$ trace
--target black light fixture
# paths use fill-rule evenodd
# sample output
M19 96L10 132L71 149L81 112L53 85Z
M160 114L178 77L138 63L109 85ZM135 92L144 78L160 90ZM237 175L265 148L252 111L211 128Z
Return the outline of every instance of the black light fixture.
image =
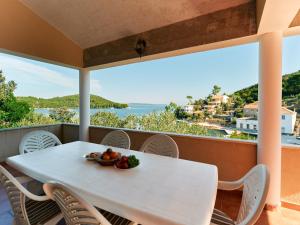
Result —
M141 58L144 54L146 50L146 41L144 39L140 38L141 39L138 39L136 43L135 50L138 54L140 57Z

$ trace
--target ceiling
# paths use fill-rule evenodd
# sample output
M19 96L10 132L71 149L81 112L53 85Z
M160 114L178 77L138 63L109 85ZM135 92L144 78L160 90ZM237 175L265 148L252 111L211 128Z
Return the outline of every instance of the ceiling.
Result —
M19 0L35 13L42 18L84 49L128 36L144 32L149 30L210 13L242 4L252 0L51 0L47 1L41 0Z

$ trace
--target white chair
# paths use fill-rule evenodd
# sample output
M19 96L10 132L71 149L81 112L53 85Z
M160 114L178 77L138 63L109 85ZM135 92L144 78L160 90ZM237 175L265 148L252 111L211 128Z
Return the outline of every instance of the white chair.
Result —
M82 198L67 187L59 183L52 182L44 184L44 190L47 195L52 199L57 202L61 210L67 225L95 224L100 225L137 225L137 223L132 222L126 219L103 210L98 210Z
M121 130L117 130L109 132L103 139L102 138L101 144L104 145L121 148L128 149L130 149L131 141L130 143L130 138L127 133Z
M167 156L175 158L179 158L179 152L178 147L176 143L170 136L163 134L156 134L147 139L142 146L141 149L142 152L150 153L160 155Z
M14 216L14 224L21 225L46 224L44 225L55 225L62 217L60 210L56 203L47 196L39 196L35 195L30 192L14 177L3 167L0 164L0 183L4 188L7 194Z
M38 131L33 131L26 134L22 139L19 145L19 150L20 154L25 154L31 152L37 151L62 144L58 138L53 134L47 131L41 130L36 130ZM44 193L43 192L42 187L42 183L31 178L24 176L23 179L27 179L26 185L29 190L34 193L39 195Z
M20 154L23 154L40 150L51 147L57 146L62 144L58 138L53 134L47 131L41 130L37 130L39 131L33 131L26 134L22 139L19 146L19 150Z
M242 200L238 215L236 222L230 218L223 212L219 210L215 209L214 210L211 222L211 225L248 225L253 225L258 219L264 207L268 191L269 185L269 175L267 167L265 165L259 164L250 170L245 176L238 180L233 182L219 181L218 185L218 189L223 190L229 191L238 189L243 187L243 193Z

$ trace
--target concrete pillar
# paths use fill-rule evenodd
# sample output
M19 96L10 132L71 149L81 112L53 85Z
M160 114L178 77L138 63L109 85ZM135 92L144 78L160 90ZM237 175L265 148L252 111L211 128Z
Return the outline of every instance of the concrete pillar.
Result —
M79 135L79 140L82 141L89 141L89 135L90 115L90 71L87 69L83 68L78 72L80 72L79 76L80 76L79 84L80 104L80 116Z
M280 205L281 177L281 117L282 83L282 32L270 32L272 33L267 33L260 36L259 57L259 86L258 91L259 97L258 122L259 126L258 133L258 149L257 156L258 162L267 165L270 172L270 184L269 193L267 199L267 205L272 208Z

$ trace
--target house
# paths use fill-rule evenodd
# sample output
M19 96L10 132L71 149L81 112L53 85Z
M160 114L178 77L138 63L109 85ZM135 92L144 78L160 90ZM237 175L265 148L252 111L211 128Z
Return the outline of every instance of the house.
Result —
M192 114L194 111L195 106L190 104L184 106L184 111L189 114Z
M258 114L258 102L255 102L244 106L243 112L245 117L241 118L238 118L236 124L236 128L242 130L247 130L247 131L256 133L258 129L258 122L257 118ZM296 121L297 112L295 112L284 107L282 107L281 110L281 133L286 134L293 134Z
M245 105L243 109L243 113L245 117L253 117L257 118L258 112L258 101L256 101L256 102Z
M213 97L212 95L212 99L210 103L210 104L215 105L220 105L222 103L227 103L229 98L227 95L214 95Z
M219 106L223 103L227 103L229 98L227 95L215 95L213 96L212 96L210 101L207 106L206 104L204 107L205 110L212 115L215 115L216 114L216 110L218 106Z

